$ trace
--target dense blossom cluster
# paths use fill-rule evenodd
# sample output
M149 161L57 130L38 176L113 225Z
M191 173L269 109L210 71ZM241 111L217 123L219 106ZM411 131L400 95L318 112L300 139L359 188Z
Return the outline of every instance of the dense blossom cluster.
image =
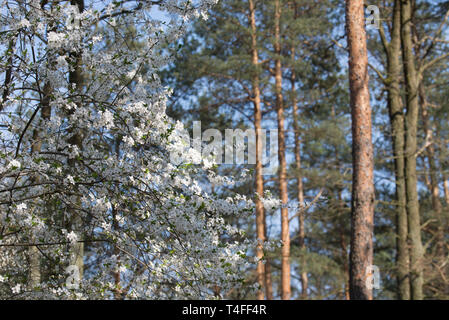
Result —
M246 254L254 244L244 239L242 232L226 223L223 217L227 214L252 214L252 202L241 196L220 200L195 177L207 175L216 182L229 182L202 167L191 165L190 157L196 156L177 134L181 127L166 116L165 105L170 91L161 85L157 73L169 60L172 55L166 47L181 35L187 20L203 16L214 0L190 1L185 0L137 1L88 1L2 0L0 15L1 132L0 169L0 297L5 298L200 298L219 297L243 281L240 271L251 263ZM78 287L68 285L66 267L76 264L81 274ZM175 165L171 163L169 153L178 152L187 157ZM81 262L73 258L82 250ZM153 18L163 15L163 20Z

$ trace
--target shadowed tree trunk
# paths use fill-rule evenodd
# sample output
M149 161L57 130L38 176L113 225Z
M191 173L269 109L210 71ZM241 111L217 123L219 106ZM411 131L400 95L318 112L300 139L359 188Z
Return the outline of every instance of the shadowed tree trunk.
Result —
M442 205L440 201L440 192L437 166L435 162L436 157L434 144L432 142L426 149L426 156L429 168L430 182L430 186L429 190L431 194L432 202L432 208L434 212L437 223L436 245L435 252L438 259L444 259L444 232L443 228ZM428 104L425 93L424 85L421 82L419 88L422 110L422 116L424 129L426 133L426 136L432 136L433 134L429 124Z
M14 48L16 44L16 37L14 37L9 40L8 45L8 49L5 53L9 56L8 57L6 65L7 65L4 78L3 87L3 91L0 99L0 112L2 112L4 107L4 103L6 100L9 94L10 85L12 78L13 64Z
M304 195L301 168L301 143L299 131L298 106L297 106L295 85L296 77L295 73L293 71L291 82L293 113L295 148L295 153L296 176L298 208L298 237L300 252L300 262L302 270L300 275L301 279L301 295L302 299L307 299L308 279L307 273L305 270L306 261L305 260L305 253L306 249L305 242L305 234L304 217L305 213L304 208ZM294 51L292 48L292 55L294 59Z
M405 121L406 132L405 139L405 175L407 202L408 222L408 227L410 243L411 247L410 252L410 267L411 297L414 301L423 299L423 261L424 251L421 239L420 210L419 205L417 187L416 157L417 149L417 135L419 104L418 98L419 92L418 93L419 80L413 52L412 33L412 1L408 0L401 0L401 29L402 49L406 89L406 107L407 109Z
M388 105L391 128L392 141L395 171L395 188L396 204L397 250L397 272L398 294L400 300L410 300L409 255L409 250L407 242L408 229L407 222L406 193L404 171L405 167L404 148L405 144L404 137L405 131L403 106L400 91L400 84L401 66L400 62L401 48L401 9L400 0L394 0L393 17L391 35L391 41L387 44L382 25L379 30L384 46L384 50L387 57L387 78L384 82L388 91Z
M346 0L346 29L349 51L349 71L350 99L352 115L353 180L352 195L351 240L350 265L350 299L365 300L372 300L372 288L367 285L369 276L367 272L373 261L373 240L374 191L373 174L373 152L371 126L371 113L368 84L368 63L364 22L364 13L363 0Z
M341 254L343 262L344 281L343 292L343 296L345 300L350 300L349 279L350 279L349 258L350 258L348 253L347 246L347 240L345 236L345 225L340 225L341 232L340 235L340 244ZM342 191L340 188L337 190L338 210L343 214L345 214L345 205L341 195Z
M302 269L300 273L301 283L301 299L307 299L308 281L308 276L306 271L306 265L305 254L306 248L305 244L304 211L304 194L301 169L301 146L298 109L296 87L296 73L293 65L291 71L291 95L292 99L293 121L294 135L295 145L294 149L295 155L296 180L298 207L298 238L300 253L300 264ZM295 57L296 51L294 45L291 48L291 58L292 62L295 61L296 55ZM294 0L291 7L294 11L294 18L297 19L297 5Z
M265 277L266 295L266 299L269 300L273 300L273 288L272 279L271 264L271 260L267 256L265 266ZM268 239L267 234L267 230L266 217L264 214L264 233L265 239Z

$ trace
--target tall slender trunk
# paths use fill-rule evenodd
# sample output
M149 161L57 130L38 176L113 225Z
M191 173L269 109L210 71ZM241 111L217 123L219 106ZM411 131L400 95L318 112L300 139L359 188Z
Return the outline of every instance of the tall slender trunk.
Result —
M434 144L430 144L426 149L426 155L429 169L430 181L430 190L432 201L432 206L437 222L436 247L435 253L436 253L438 259L444 259L444 232L443 228L442 205L440 201L440 193L437 167L435 163L435 149ZM428 104L425 93L424 85L421 83L419 87L419 92L421 101L423 125L426 135L432 135L432 131L429 124L430 118L428 112Z
M346 28L349 50L349 72L350 98L352 114L353 181L352 192L351 243L350 262L350 299L372 300L372 288L367 285L368 276L367 272L373 261L373 239L374 194L373 171L373 152L371 126L371 111L369 97L368 78L368 63L364 22L364 13L363 0L346 0Z
M282 92L282 71L281 58L280 29L280 25L281 9L280 0L275 0L275 13L274 20L275 42L274 47L276 56L275 61L275 81L276 103L277 111L278 135L278 141L279 181L279 191L282 204L281 213L281 239L283 243L281 253L282 257L281 270L281 298L284 300L289 300L291 296L290 263L290 246L289 221L287 205L288 201L286 164L285 149L284 113L284 104Z
M30 275L31 285L34 289L39 286L41 281L40 260L40 252L36 246L31 246L29 250L30 262ZM46 82L42 91L41 112L41 119L45 121L50 119L51 115L50 97L51 91L51 86L49 82ZM31 148L31 153L34 154L41 152L42 143L40 135L40 130L36 129L33 132L33 144ZM34 183L39 183L39 175L32 178ZM37 242L35 238L32 242Z
M300 262L302 270L300 275L301 279L301 295L302 299L307 299L308 281L308 276L306 270L306 264L305 253L306 249L305 240L305 229L304 225L305 221L304 200L304 194L301 169L301 143L298 112L295 83L296 83L296 75L293 69L292 71L291 82L291 89L293 112L293 121L295 145L294 149L295 153L296 179L298 207L298 237L300 252ZM295 51L293 47L291 49L293 60L295 56Z
M252 79L252 84L254 112L254 125L256 132L256 155L255 188L258 195L263 196L264 188L263 184L264 184L262 172L262 157L261 122L262 120L259 73L255 70ZM263 204L258 196L255 196L257 238L260 242L257 248L256 255L258 259L262 259L264 254L263 251L263 244L265 240L265 217ZM251 36L251 46L252 64L257 70L259 62L257 46L257 31L255 13L255 5L253 0L249 0L249 1ZM265 298L263 288L267 289L267 285L265 275L265 266L262 260L257 263L257 280L261 288L257 294L257 299L262 300Z
M271 259L267 257L266 259L265 268L265 279L266 295L266 299L269 300L273 300L273 285L271 267ZM264 218L264 231L265 239L268 239L267 234L266 215Z
M416 159L417 143L418 114L419 110L418 91L419 79L415 64L415 58L413 52L412 33L411 29L412 25L412 1L408 0L401 0L401 32L403 60L406 86L406 104L407 110L405 119L406 123L405 146L405 175L407 202L408 221L409 237L411 246L410 253L411 298L414 300L419 300L423 299L423 264L424 250L421 239L420 211L418 198L417 185Z
M83 84L82 65L81 52L70 52L69 56L74 62L73 70L69 72L69 83L75 87L76 92L81 92ZM71 246L71 264L77 266L79 271L80 279L82 279L84 271L84 242L77 242ZM73 134L68 140L69 144L76 145L81 151L83 143L83 134L77 129L69 129ZM82 230L83 226L83 222L79 215L75 213L75 219L74 217L72 228ZM80 13L84 12L84 0L71 0L71 4L77 6ZM76 166L76 161L69 158L68 165L74 167ZM81 107L81 101L79 100L75 102Z
M340 223L340 245L342 258L343 262L344 282L344 300L350 300L350 264L349 266L350 257L347 248L347 238L345 237L346 229L344 223L345 222L343 219L343 223ZM346 210L345 201L343 200L342 193L343 191L341 187L337 186L336 189L336 194L338 213L340 215L346 216ZM334 147L335 157L335 166L338 171L341 171L342 167L338 148ZM332 110L332 120L335 121L335 110Z
M114 283L115 287L113 291L114 297L115 300L119 300L123 299L122 285L121 282L120 270L118 269L119 270L114 270L112 273L114 279ZM118 232L119 228L119 226L118 221L116 216L117 214L116 210L113 206L112 211L112 226L114 231ZM120 251L117 245L115 244L114 243L113 249L113 253L117 258L118 265L120 265Z
M301 299L307 299L308 281L308 277L306 269L306 261L305 256L306 252L305 237L305 229L304 225L305 221L304 200L304 194L302 177L301 166L301 143L298 111L296 87L296 73L293 65L291 71L291 91L293 115L293 122L295 145L294 149L295 155L296 177L298 208L298 238L300 253L300 263L302 270L300 274L301 282ZM294 46L292 44L291 51L291 60L293 64L296 57L296 51ZM294 1L292 7L294 11L294 19L297 19L297 5Z
M398 294L400 300L410 300L409 255L409 250L407 242L408 227L407 223L406 192L404 172L405 165L404 150L405 143L404 138L405 129L404 126L404 115L402 102L400 92L400 79L401 67L400 63L401 43L401 31L400 27L401 23L400 0L394 0L393 19L391 35L391 41L386 49L387 61L387 73L388 105L391 128L392 141L395 171L395 186L397 214L396 218L397 236L397 272Z

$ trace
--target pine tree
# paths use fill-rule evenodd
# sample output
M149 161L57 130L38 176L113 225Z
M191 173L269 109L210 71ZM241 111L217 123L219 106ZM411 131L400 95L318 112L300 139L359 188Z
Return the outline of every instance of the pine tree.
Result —
M371 113L368 84L368 63L364 22L364 12L363 1L357 0L347 0L346 5L346 28L349 52L349 77L351 100L352 124L353 154L352 214L351 223L350 285L350 293L351 299L360 299L367 300L372 299L372 288L368 287L369 276L368 271L373 262L374 189L373 172L374 167L371 125Z

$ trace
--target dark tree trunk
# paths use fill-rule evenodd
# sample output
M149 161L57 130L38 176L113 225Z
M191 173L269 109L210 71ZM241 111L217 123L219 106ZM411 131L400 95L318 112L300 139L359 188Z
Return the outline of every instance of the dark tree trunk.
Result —
M429 189L432 200L432 206L436 221L436 244L435 253L437 261L442 261L445 259L444 232L443 227L444 223L442 213L442 206L440 199L439 179L438 175L439 171L435 162L436 154L434 144L430 144L426 149L426 156L428 164L430 180ZM430 118L428 111L428 104L425 93L424 85L421 83L419 88L422 110L422 115L424 130L428 136L433 135L429 122Z
M401 66L400 62L401 48L401 9L400 0L394 0L393 17L391 36L391 40L386 48L387 62L387 79L386 84L388 92L388 105L391 129L393 152L395 169L396 201L397 214L396 218L397 236L397 270L398 298L402 300L410 300L409 255L409 250L407 242L408 231L407 220L405 172L405 165L404 150L405 144L404 137L405 131L403 106L400 91L400 84Z
M291 99L293 114L293 119L294 137L295 145L294 150L295 156L296 176L296 180L298 207L298 238L300 253L300 264L302 269L300 273L301 283L301 299L307 299L308 281L308 275L306 269L306 261L305 256L306 252L305 237L305 222L304 199L304 194L301 167L301 142L299 120L297 100L296 83L296 74L294 66L291 67ZM296 58L296 51L294 45L291 48L291 58L293 64ZM297 5L295 1L291 5L294 12L294 18L297 19Z
M411 297L414 301L423 299L423 263L424 251L421 239L420 211L418 198L417 185L416 159L417 147L417 135L419 104L418 95L419 77L416 69L413 51L412 34L412 1L408 0L401 0L401 32L403 60L406 86L406 112L405 125L406 129L405 140L405 175L407 202L408 222L408 227L410 243L411 247L410 252L410 269Z

